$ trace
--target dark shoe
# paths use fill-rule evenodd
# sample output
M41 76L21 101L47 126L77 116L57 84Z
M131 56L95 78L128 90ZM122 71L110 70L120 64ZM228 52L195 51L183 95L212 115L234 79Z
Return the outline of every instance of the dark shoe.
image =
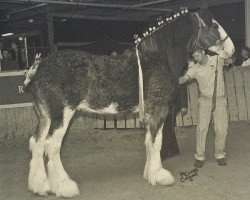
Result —
M217 159L217 162L219 166L226 166L227 164L226 160L224 159L226 158L220 158L222 159Z
M199 160L195 159L194 167L197 168L202 168L204 164L204 161Z

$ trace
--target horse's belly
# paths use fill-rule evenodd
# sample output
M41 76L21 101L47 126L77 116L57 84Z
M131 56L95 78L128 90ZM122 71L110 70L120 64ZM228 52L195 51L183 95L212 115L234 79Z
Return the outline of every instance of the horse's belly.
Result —
M77 108L77 110L84 112L90 113L103 114L119 114L118 109L118 105L119 107L118 103L112 102L109 106L102 108L96 109L92 109L88 102L84 101L82 101ZM134 113L138 112L138 106L135 106L135 107L132 112Z

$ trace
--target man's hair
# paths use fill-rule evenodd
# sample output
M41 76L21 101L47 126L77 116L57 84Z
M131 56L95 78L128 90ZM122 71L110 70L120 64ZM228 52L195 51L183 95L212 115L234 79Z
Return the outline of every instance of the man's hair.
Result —
M246 46L244 46L243 45L242 50L244 50L250 53L250 48Z

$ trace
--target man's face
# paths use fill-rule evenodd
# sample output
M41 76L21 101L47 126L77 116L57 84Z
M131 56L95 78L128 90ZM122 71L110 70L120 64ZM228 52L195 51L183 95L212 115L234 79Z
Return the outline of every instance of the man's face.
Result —
M9 52L7 51L3 51L2 54L3 58L6 59L10 57L9 54Z
M248 52L246 50L242 49L241 54L241 55L243 59L247 59L248 57Z
M201 51L195 51L192 55L195 61L199 63L203 60L205 54Z

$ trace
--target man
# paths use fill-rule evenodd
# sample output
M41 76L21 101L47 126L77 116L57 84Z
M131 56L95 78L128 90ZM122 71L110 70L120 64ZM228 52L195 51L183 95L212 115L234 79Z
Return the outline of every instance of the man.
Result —
M220 55L210 56L206 54L204 50L196 47L192 54L193 59L196 63L191 67L188 70L185 75L179 78L179 84L182 84L192 79L196 79L198 83L200 92L199 97L199 119L197 124L196 143L196 148L195 161L194 165L197 169L203 167L205 158L205 145L208 129L212 115L214 120L215 138L215 158L217 159L218 165L223 166L227 165L225 158L225 148L228 125L227 104L225 93L224 84L223 69L225 56L226 52L221 51ZM216 106L213 111L213 101ZM216 76L216 68L218 70L217 79Z
M4 50L2 52L1 66L1 70L4 71L14 70L18 70L18 65L16 61L11 59L11 56L9 52L10 51Z
M250 49L247 47L243 47L241 51L241 56L243 60L243 62L241 66L250 66Z

